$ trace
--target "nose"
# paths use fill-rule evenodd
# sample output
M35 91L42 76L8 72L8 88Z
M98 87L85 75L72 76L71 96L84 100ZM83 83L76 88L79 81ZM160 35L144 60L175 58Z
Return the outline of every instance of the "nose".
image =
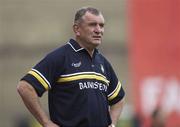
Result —
M96 32L94 33L100 34L98 33L103 33L103 28L99 25L97 24L94 31Z

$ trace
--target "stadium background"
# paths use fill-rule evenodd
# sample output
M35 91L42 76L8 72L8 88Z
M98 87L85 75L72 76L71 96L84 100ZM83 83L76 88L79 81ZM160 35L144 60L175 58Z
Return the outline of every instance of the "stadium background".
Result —
M165 121L164 117L166 117L167 112L158 112L164 110L162 106L169 107L168 112L175 112L175 121L167 123L165 123L167 127L179 127L180 123L178 123L180 111L179 107L180 103L180 80L180 46L179 42L180 24L179 26L180 18L178 15L180 11L180 4L179 0L105 0L0 0L0 127L21 127L16 125L20 121L25 122L27 117L31 123L31 127L36 127L35 123L30 114L24 106L16 90L17 83L22 76L48 52L59 46L64 44L74 34L71 29L75 11L82 6L91 6L99 8L103 13L106 20L105 32L103 44L100 47L102 53L110 60L126 91L126 103L118 127L149 127L151 121L156 122L157 127L159 121ZM47 92L41 99L42 105L47 110ZM166 90L171 88L171 91ZM171 123L175 123L173 126Z

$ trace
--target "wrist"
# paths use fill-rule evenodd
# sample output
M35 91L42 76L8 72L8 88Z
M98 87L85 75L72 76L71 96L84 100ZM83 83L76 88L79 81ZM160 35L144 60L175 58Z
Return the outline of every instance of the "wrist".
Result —
M49 125L50 123L51 125L51 121L49 120L45 121L44 121L42 125L44 126L42 127L48 127Z

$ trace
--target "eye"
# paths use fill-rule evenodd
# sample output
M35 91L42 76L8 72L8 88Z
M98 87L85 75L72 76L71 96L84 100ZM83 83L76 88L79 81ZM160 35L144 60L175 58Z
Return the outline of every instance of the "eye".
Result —
M104 27L104 23L100 23L99 25L102 29Z
M89 26L96 26L98 24L94 22L91 23L89 23Z
M100 26L98 27L102 28L104 27L104 23L90 22L92 23L87 24L91 27L93 27Z

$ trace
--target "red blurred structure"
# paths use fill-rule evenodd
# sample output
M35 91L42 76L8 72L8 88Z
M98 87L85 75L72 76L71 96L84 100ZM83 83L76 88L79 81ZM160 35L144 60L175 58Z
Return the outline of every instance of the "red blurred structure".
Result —
M153 117L153 112L158 110L160 114L158 119L160 118L161 122L165 122L164 123L163 127L180 127L180 0L129 0L129 35L130 63L131 67L133 88L132 89L135 99L134 98L136 112L141 116L142 120L142 127L152 127L153 119L158 117Z

